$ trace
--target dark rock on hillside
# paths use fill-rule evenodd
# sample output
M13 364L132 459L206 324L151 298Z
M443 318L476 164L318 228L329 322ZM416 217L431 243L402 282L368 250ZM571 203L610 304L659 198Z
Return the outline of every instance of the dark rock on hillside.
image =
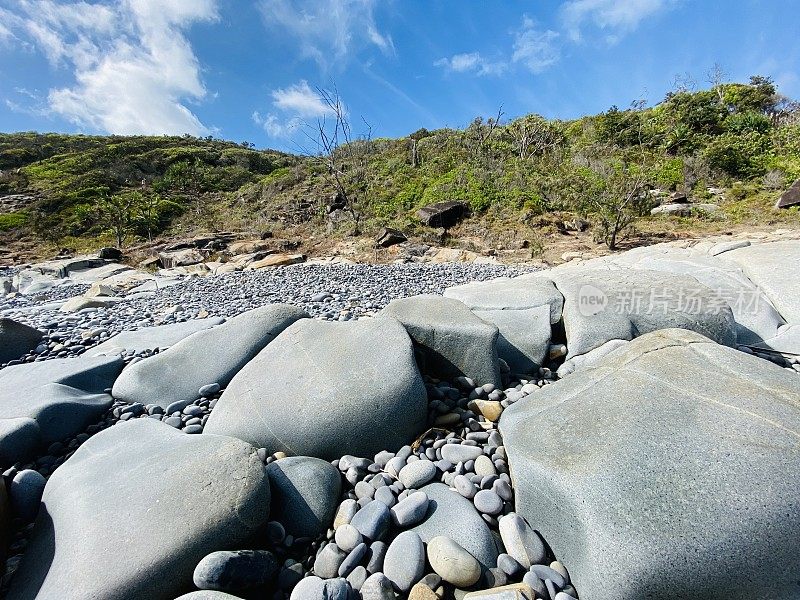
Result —
M375 246L385 248L408 241L406 235L402 232L396 229L384 227L376 237Z
M776 204L776 208L787 208L800 205L800 179L797 179L787 191L782 194Z
M466 216L468 211L467 207L464 203L456 201L447 201L426 206L417 210L417 217L426 225L432 227L443 227L448 228L453 226Z
M118 261L122 259L123 255L122 251L120 249L113 247L102 247L98 252L99 258L106 260Z

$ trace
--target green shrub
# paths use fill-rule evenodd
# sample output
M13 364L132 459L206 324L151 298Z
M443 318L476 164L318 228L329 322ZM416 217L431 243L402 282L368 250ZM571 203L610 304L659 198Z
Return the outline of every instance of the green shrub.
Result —
M26 225L28 221L28 214L24 212L13 212L11 213L0 214L0 231L6 231L22 227Z

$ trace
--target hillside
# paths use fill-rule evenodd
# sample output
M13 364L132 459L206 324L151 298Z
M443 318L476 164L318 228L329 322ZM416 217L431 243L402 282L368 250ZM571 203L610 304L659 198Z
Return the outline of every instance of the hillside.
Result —
M465 129L420 130L400 139L334 135L329 121L319 156L298 156L210 138L94 136L22 133L0 135L0 244L10 249L23 248L28 255L46 255L61 247L83 249L116 242L138 247L203 231L233 231L248 235L268 231L279 238L296 239L308 251L324 252L340 241L369 249L368 239L382 226L394 227L419 240L463 247L485 253L516 251L515 258L541 257L550 248L566 248L564 235L577 250L644 242L651 238L678 237L749 227L799 225L798 209L774 210L775 200L800 174L800 112L796 104L781 96L768 78L754 77L746 84L723 84L701 91L676 90L654 107L633 106L571 121L546 120L539 116L478 118ZM420 207L450 199L467 204L470 217L447 232L423 226L415 214ZM671 196L691 202L675 215L650 216L651 209ZM342 122L349 132L348 114L341 113Z

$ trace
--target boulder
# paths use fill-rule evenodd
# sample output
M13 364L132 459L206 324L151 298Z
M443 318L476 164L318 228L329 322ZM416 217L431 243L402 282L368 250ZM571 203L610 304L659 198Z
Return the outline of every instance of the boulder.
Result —
M266 468L271 484L272 498L270 519L282 523L286 532L296 537L304 537L315 538L331 526L341 490L341 476L337 469L328 462L314 457L301 456L284 458L273 462Z
M432 483L420 489L428 495L430 501L425 519L422 523L412 528L427 545L434 537L442 536L447 537L458 544L478 561L484 569L494 568L497 564L498 548L493 534L476 509L473 503L442 483Z
M75 296L66 301L60 308L60 312L69 313L74 313L89 308L103 308L111 306L123 300L119 298L99 296L90 297L82 296Z
M38 599L170 600L191 588L194 567L209 553L241 546L268 521L270 493L269 482L255 448L239 440L211 435L188 435L153 419L136 419L103 431L87 441L51 476L44 493L41 509L28 546L8 596L9 600Z
M455 201L446 201L433 204L421 208L416 212L417 216L423 224L432 227L441 227L448 228L453 226L466 216L468 212L467 206L464 203Z
M568 359L588 352L612 340L630 340L645 333L668 328L680 328L695 331L727 346L736 344L736 326L730 306L722 296L689 276L629 269L579 266L550 270L542 275L552 280L564 297L563 321L567 339Z
M474 282L446 289L443 296L461 301L480 318L497 326L499 331L497 346L498 354L511 368L513 373L528 373L536 371L544 363L551 340L552 326L560 321L564 298L551 281L540 278L527 278L523 276L513 279L502 278L483 282Z
M664 204L651 209L650 214L653 215L657 215L661 214L669 216L674 216L687 217L692 215L692 205L684 203L670 203L668 204Z
M125 369L114 384L113 397L133 403L157 404L165 408L174 402L184 401L190 402L197 398L197 390L204 385L212 383L225 387L239 370L243 367L288 326L307 315L304 311L294 306L283 304L273 304L245 312L216 327L199 331L175 344L165 351L131 365Z
M302 254L273 254L259 260L256 260L248 264L245 268L247 270L252 270L271 267L287 266L302 263L306 261L306 256Z
M412 342L403 327L394 319L375 319L333 323L304 318L290 326L241 370L229 384L208 420L204 432L234 436L269 450L333 460L347 454L370 457L382 450L394 451L415 438L425 427L427 415L427 398L423 380L414 361Z
M18 359L32 350L35 349L44 334L36 329L24 324L8 318L0 318L0 363L6 363L12 360Z
M785 240L772 242L755 244L745 247L734 249L719 255L722 260L737 264L749 278L766 296L787 323L800 324L800 240Z
M402 232L396 229L385 227L384 226L375 238L375 246L378 247L385 248L408 241L406 235Z
M794 182L790 188L781 195L776 203L775 208L780 209L785 209L794 206L800 206L800 178Z
M460 376L468 376L478 385L490 383L500 387L501 383L497 345L499 333L498 327L483 320L471 312L463 303L456 300L435 295L421 295L391 301L378 316L396 319L404 326L423 356L422 370L427 374L451 381Z
M137 330L121 332L88 351L90 356L111 355L118 355L128 351L136 353L146 350L158 349L163 350L174 345L195 332L205 330L223 323L224 319L217 317L211 317L202 319L193 319L183 322L151 327L145 327Z
M504 411L500 423L515 490L516 510L547 540L557 558L569 567L571 579L585 600L671 599L676 598L789 600L796 597L800 558L795 546L800 532L800 379L775 365L715 343L694 332L674 328L641 336L586 370L540 390L536 402L518 402Z
M10 443L0 440L4 461L15 462L25 456L25 451L40 445L55 442L76 434L98 419L113 403L112 397L103 391L111 387L123 366L123 361L117 357L103 357L91 358L81 357L76 359L59 359L14 366L0 370L0 430L6 435L11 435L15 443Z
M118 248L114 247L102 247L98 252L98 257L105 260L118 261L122 259L123 255L122 251Z
M203 262L204 258L202 254L197 250L193 248L179 250L162 252L159 253L159 259L163 268L168 269L184 266L194 265Z
M731 308L736 324L738 344L756 344L775 336L779 327L784 324L784 320L761 290L747 277L739 266L714 255L701 253L694 249L687 250L664 244L654 246L638 248L604 260L624 268L639 269L692 277L724 299ZM728 248L738 247L729 242ZM714 251L713 245L709 250Z

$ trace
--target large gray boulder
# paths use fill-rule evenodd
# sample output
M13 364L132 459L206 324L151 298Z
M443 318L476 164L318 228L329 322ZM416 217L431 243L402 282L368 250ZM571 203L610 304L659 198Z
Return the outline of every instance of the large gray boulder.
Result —
M770 363L717 344L692 331L670 329L646 334L607 356L595 366L542 389L535 402L520 402L505 410L500 422L515 489L517 511L548 541L557 558L569 567L571 578L584 600L613 600L695 598L711 600L789 600L797 597L800 555L797 551L800 519L800 378Z
M268 521L270 494L269 480L254 447L235 439L208 435L188 435L152 419L136 419L105 430L84 443L71 458L52 475L45 489L42 506L29 544L8 596L10 600L82 600L93 598L108 600L170 600L192 588L192 574L199 561L210 552L240 547Z
M427 398L423 380L414 361L412 341L397 320L385 318L333 323L309 319L300 320L289 327L242 369L228 385L207 422L204 433L237 437L272 452L283 451L289 454L312 456L332 460L344 455L371 456L382 450L394 451L413 440L426 426Z
M217 383L224 388L236 373L287 327L297 320L308 316L303 310L287 304L274 304L249 311L235 317L216 327L199 331L175 344L165 351L131 365L124 370L114 385L113 394L115 398L145 404L157 404L165 408L175 402L190 402L198 397L197 390L205 384Z
M692 277L724 299L731 308L737 327L737 343L748 345L757 344L774 337L785 321L759 287L746 275L738 264L723 260L718 256L705 255L695 250L678 248L665 244L634 249L611 258L614 264L627 268L656 271Z
M6 363L12 360L18 359L35 348L43 336L43 333L32 327L8 318L0 318L0 363Z
M209 317L202 319L192 319L182 322L143 328L131 331L125 331L113 336L104 342L88 350L87 353L92 356L109 355L118 355L127 352L137 353L146 350L163 350L172 346L192 334L218 325L224 322L224 318L216 317Z
M76 434L98 419L113 403L112 397L103 391L110 388L123 367L123 361L117 357L101 357L91 358L82 357L74 359L61 359L37 362L0 369L0 462L4 465L24 459L29 452L39 446L48 444Z
M614 267L555 269L542 275L553 281L564 297L563 321L567 339L568 359L584 354L612 340L630 340L646 333L669 328L679 328L695 331L723 345L732 346L736 343L736 326L731 308L723 297L689 276Z
M787 323L800 324L800 240L785 240L781 241L755 244L734 249L719 255L720 259L738 265L744 272L765 294Z
M281 523L287 532L293 536L315 538L331 526L341 490L341 476L338 470L329 462L313 457L287 457L272 463L266 468L271 483L272 499L270 519Z
M560 321L563 303L563 297L550 280L522 276L514 279L502 278L481 282L474 282L446 289L443 296L455 299L463 303L482 319L497 326L499 330L497 346L499 357L503 359L515 373L528 373L536 371L545 361L551 341L552 326Z
M474 314L460 301L435 295L420 295L391 301L378 316L395 318L404 326L423 356L422 370L430 375L451 381L460 376L470 377L478 385L490 383L499 387L501 383L497 346L499 333L498 327L483 320Z
M444 536L453 540L474 556L485 570L497 566L498 542L476 509L474 504L442 483L432 483L420 489L427 494L430 500L427 513L424 521L410 530L416 532L425 543L438 536Z

